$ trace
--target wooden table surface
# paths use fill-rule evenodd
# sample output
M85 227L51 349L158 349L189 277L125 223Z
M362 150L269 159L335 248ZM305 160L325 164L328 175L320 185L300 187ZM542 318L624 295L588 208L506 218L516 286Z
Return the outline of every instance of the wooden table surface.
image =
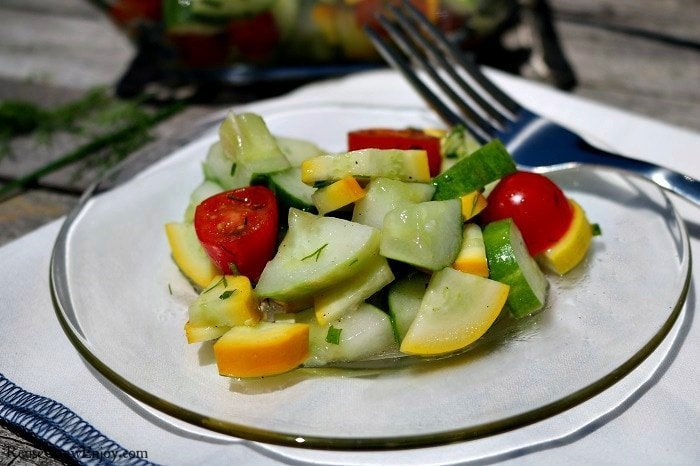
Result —
M572 92L585 97L700 132L700 0L550 0L563 48L578 77L578 85ZM23 99L47 105L65 103L82 95L86 90L98 85L111 85L123 73L133 53L131 45L100 12L82 0L1 0L0 5L0 99ZM90 180L90 176L75 180L75 169L65 169L44 179L37 187L0 204L0 246L64 214L75 205L80 191ZM37 145L28 138L18 144L15 157L0 160L0 184L19 176L64 152L76 144L71 138L59 138L49 147ZM26 437L0 425L0 464L53 464L68 460L54 456ZM142 149L143 154L164 149L162 142L180 133L189 123L218 107L201 105L192 107L156 128L156 141ZM524 75L532 77L536 68L535 64L524 70ZM516 33L512 40L519 40Z

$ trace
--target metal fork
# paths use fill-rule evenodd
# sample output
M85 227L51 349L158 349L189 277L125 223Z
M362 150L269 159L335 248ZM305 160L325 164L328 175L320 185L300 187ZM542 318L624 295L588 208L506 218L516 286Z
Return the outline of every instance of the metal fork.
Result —
M530 169L566 164L592 164L612 167L640 175L665 189L675 193L700 206L700 183L691 177L651 163L608 152L591 145L575 133L524 108L490 81L468 55L458 49L407 0L403 0L399 6L392 6L377 17L386 34L369 26L364 29L384 59L401 72L413 87L449 126L463 124L481 144L495 138L500 139L510 151L519 166ZM447 100L440 97L426 84L431 82L441 90ZM411 64L424 68L425 74L422 78Z

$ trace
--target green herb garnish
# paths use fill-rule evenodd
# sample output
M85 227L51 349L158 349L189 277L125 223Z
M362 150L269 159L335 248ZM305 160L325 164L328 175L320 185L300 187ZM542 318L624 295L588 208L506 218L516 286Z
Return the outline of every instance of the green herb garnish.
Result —
M171 295L173 295L173 293L172 289L171 284L168 284L168 288L170 296Z
M348 266L352 266L353 265L359 261L359 259L355 258L357 259L355 259L349 264L348 265Z
M326 337L326 342L327 342L331 344L338 345L340 342L340 337L342 330L342 328L336 328L331 325L328 330Z
M228 290L223 293L219 296L219 299L224 300L228 299L235 291L238 291L235 289L233 290Z
M206 293L216 288L221 284L223 283L225 289L227 286L226 276L221 276L223 277L212 286L203 292L202 294Z
M237 165L238 164L234 162L231 167L230 174L230 176L234 176L236 171Z
M237 276L235 275L240 275L239 271L235 263L232 262L228 264L230 270L232 274L232 275Z
M591 225L592 235L595 236L593 237L602 235L602 230L599 224L596 223Z
M321 253L328 245L328 243L326 243L315 251L308 255L302 258L301 261L303 261L310 258L315 256L315 262L317 262L319 258Z

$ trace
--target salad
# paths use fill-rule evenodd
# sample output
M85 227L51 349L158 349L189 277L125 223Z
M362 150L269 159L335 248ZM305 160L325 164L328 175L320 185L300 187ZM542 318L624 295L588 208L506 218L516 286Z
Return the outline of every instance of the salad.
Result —
M348 133L348 152L329 154L309 141L273 136L259 114L230 112L221 125L218 141L211 146L203 164L204 180L193 192L182 221L165 225L173 260L200 293L189 307L185 333L189 344L215 340L213 347L220 375L235 377L261 377L306 367L405 355L428 357L447 355L464 350L484 335L502 313L519 320L544 309L549 285L545 273L566 274L584 260L598 227L589 223L582 208L544 175L518 171L509 153L497 139L480 147L463 127L441 130L370 128Z

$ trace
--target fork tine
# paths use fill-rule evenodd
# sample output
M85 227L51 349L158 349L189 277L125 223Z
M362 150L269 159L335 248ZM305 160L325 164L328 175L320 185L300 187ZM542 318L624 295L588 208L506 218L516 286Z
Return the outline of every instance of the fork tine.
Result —
M416 62L429 74L433 81L464 114L467 118L485 134L493 134L494 128L468 105L437 72L416 42L405 33L399 30L394 23L390 22L386 16L380 15L377 18L384 29L408 58Z
M485 100L477 90L466 82L462 76L458 74L455 67L445 58L445 54L432 42L419 32L419 26L402 11L398 8L393 6L388 8L403 29L405 36L411 37L412 41L425 51L439 66L447 72L453 81L472 101L475 106L487 114L499 126L498 130L502 129L506 123L510 115L505 114L500 111L490 103ZM469 108L466 102L462 102L461 109L465 107ZM423 67L430 68L429 64L422 62ZM414 49L410 52L417 52ZM472 109L467 110L473 113ZM404 50L407 54L411 53Z
M476 64L447 40L441 32L413 5L407 0L402 0L402 6L430 37L434 41L459 64L478 85L496 101L513 115L518 114L523 108L509 96L496 86L484 75Z
M455 113L438 98L423 82L417 75L408 62L398 51L369 26L365 26L365 31L374 45L387 62L391 64L400 71L416 91L420 94L444 121L451 125L462 124L474 135L478 142L483 143L487 142L490 138L486 135L476 126L470 121L463 118Z

